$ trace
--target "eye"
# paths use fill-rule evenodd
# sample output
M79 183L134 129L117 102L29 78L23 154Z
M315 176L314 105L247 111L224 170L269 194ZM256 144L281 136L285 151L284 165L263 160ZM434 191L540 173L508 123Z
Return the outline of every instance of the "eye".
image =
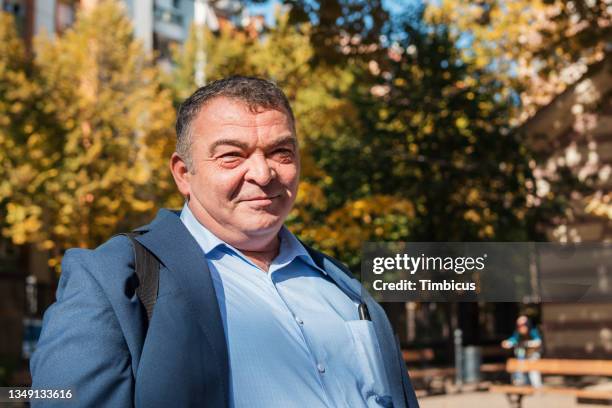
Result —
M274 150L272 153L272 158L275 160L282 161L280 162L287 163L293 161L294 155L294 154L293 150L286 148L281 148Z
M219 156L218 157L218 158L233 157L241 157L242 155L240 152L236 151L231 151L233 152L228 152L223 154Z
M228 152L220 155L216 157L217 162L224 167L232 168L237 166L243 162L244 158L242 153L237 151L231 151L233 152Z

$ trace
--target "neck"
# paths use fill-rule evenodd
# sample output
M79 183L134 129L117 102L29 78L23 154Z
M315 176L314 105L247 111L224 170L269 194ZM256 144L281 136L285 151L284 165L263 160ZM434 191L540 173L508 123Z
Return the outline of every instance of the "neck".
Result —
M243 254L259 267L263 270L267 272L272 261L278 254L280 246L280 241L278 233L282 225L277 228L264 232L260 232L255 236L251 236L241 231L228 230L215 221L208 213L199 206L192 202L195 200L189 200L188 205L196 220L221 240L240 250Z
M280 244L278 236L276 236L274 241L274 245L269 249L258 251L252 251L239 248L244 255L246 256L259 267L263 270L267 272L272 261L278 254L279 250Z

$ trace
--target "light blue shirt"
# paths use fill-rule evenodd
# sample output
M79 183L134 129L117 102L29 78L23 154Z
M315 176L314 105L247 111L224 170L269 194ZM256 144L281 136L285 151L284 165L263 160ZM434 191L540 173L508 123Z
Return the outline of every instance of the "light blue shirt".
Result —
M341 290L325 272L316 265L304 247L284 225L279 233L280 243L279 254L272 262L267 273L257 266L238 250L218 238L197 221L186 204L181 214L181 220L205 253L217 296L226 337L230 367L230 403L232 407L266 408L283 407L346 407L350 408L392 406L388 384L380 358L380 350L371 321L359 320L358 309L359 299L350 297Z

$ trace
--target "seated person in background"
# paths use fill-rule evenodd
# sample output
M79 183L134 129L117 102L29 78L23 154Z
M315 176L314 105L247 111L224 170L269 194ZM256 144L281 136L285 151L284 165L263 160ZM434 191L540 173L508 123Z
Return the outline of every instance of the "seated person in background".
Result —
M512 336L502 342L502 347L507 349L514 348L514 353L517 359L521 360L523 359L536 360L541 357L542 340L539 332L537 328L533 326L531 322L527 316L522 315L517 318L516 325L516 329ZM540 371L529 371L528 382L524 372L516 372L512 374L513 385L522 385L529 384L534 387L540 387L542 384Z

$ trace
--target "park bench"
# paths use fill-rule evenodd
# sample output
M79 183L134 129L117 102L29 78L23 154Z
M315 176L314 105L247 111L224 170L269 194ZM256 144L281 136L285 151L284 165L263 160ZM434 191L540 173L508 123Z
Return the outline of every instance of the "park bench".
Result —
M433 349L429 348L424 349L408 350L402 350L402 355L404 360L407 364L412 363L424 363L431 362L434 358L434 353Z
M428 395L446 390L448 381L453 382L456 375L456 371L455 367L443 366L431 366L435 359L434 349L428 348L413 350L402 350L403 359L409 367L409 374L418 396ZM480 365L480 372L489 375L495 375L499 373L503 373L505 369L505 364L501 363L489 363ZM481 382L479 386L486 387L489 383Z
M512 358L507 361L506 369L508 373L538 371L542 374L551 374L565 376L595 376L612 377L612 361L600 360L543 359L535 360L520 360ZM572 395L579 399L594 400L607 403L612 401L612 388L604 389L583 388L566 386L562 387L554 386L545 386L537 388L526 385L493 385L489 388L490 392L505 393L512 407L521 408L523 396L548 393L555 394Z

